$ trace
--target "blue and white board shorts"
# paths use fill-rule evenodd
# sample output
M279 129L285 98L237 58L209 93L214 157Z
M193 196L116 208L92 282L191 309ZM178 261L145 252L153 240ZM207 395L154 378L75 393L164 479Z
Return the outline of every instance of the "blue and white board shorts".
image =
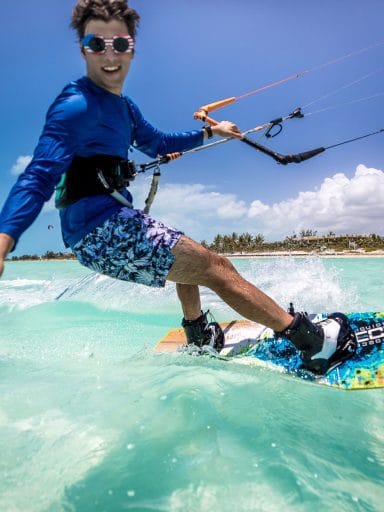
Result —
M175 258L171 251L184 233L169 227L138 210L123 207L120 211L89 233L73 247L73 252L81 264L99 273L125 281L129 281L154 287L164 287L167 276Z

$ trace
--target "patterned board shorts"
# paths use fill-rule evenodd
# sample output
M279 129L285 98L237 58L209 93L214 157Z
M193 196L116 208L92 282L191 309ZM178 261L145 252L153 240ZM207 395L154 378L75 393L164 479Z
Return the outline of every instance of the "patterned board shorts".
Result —
M167 276L175 258L171 251L183 234L182 232L169 227L138 210L124 207L121 210L87 235L73 247L73 252L81 264L99 273L122 280L129 281L155 287L164 287Z

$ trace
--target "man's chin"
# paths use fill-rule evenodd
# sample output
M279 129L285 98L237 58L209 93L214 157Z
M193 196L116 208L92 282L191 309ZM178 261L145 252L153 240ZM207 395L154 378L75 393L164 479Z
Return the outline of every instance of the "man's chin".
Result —
M123 81L121 78L121 76L116 73L115 75L106 75L104 72L103 75L97 79L90 77L89 78L100 87L109 91L116 94L120 94L123 86Z

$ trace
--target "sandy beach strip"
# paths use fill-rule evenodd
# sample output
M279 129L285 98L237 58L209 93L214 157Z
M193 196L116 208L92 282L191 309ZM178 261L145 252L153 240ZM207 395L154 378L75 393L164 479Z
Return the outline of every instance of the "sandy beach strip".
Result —
M384 258L384 250L368 251L356 251L347 251L335 252L331 251L317 252L295 251L272 251L245 253L228 253L223 255L229 258L254 258L277 257L307 257L330 258Z

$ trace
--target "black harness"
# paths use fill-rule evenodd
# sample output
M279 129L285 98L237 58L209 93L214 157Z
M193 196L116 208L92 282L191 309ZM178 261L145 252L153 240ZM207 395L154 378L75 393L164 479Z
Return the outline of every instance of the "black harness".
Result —
M65 207L85 197L103 194L113 194L126 188L136 175L136 167L133 161L125 160L117 156L101 155L96 155L88 158L78 156L74 158L69 169L65 174L61 182L56 189L56 207L60 209Z
M114 195L116 199L122 201L122 196L118 193L129 185L130 180L132 182L136 174L136 167L134 162L129 160L125 160L118 156L112 156L103 154L90 157L84 157L76 156L73 160L69 169L63 176L61 181L56 188L56 193L55 204L57 208L61 209L85 197L103 194L110 194ZM131 140L131 146L136 138L137 124L132 103L130 99L126 97L126 104L132 125Z

